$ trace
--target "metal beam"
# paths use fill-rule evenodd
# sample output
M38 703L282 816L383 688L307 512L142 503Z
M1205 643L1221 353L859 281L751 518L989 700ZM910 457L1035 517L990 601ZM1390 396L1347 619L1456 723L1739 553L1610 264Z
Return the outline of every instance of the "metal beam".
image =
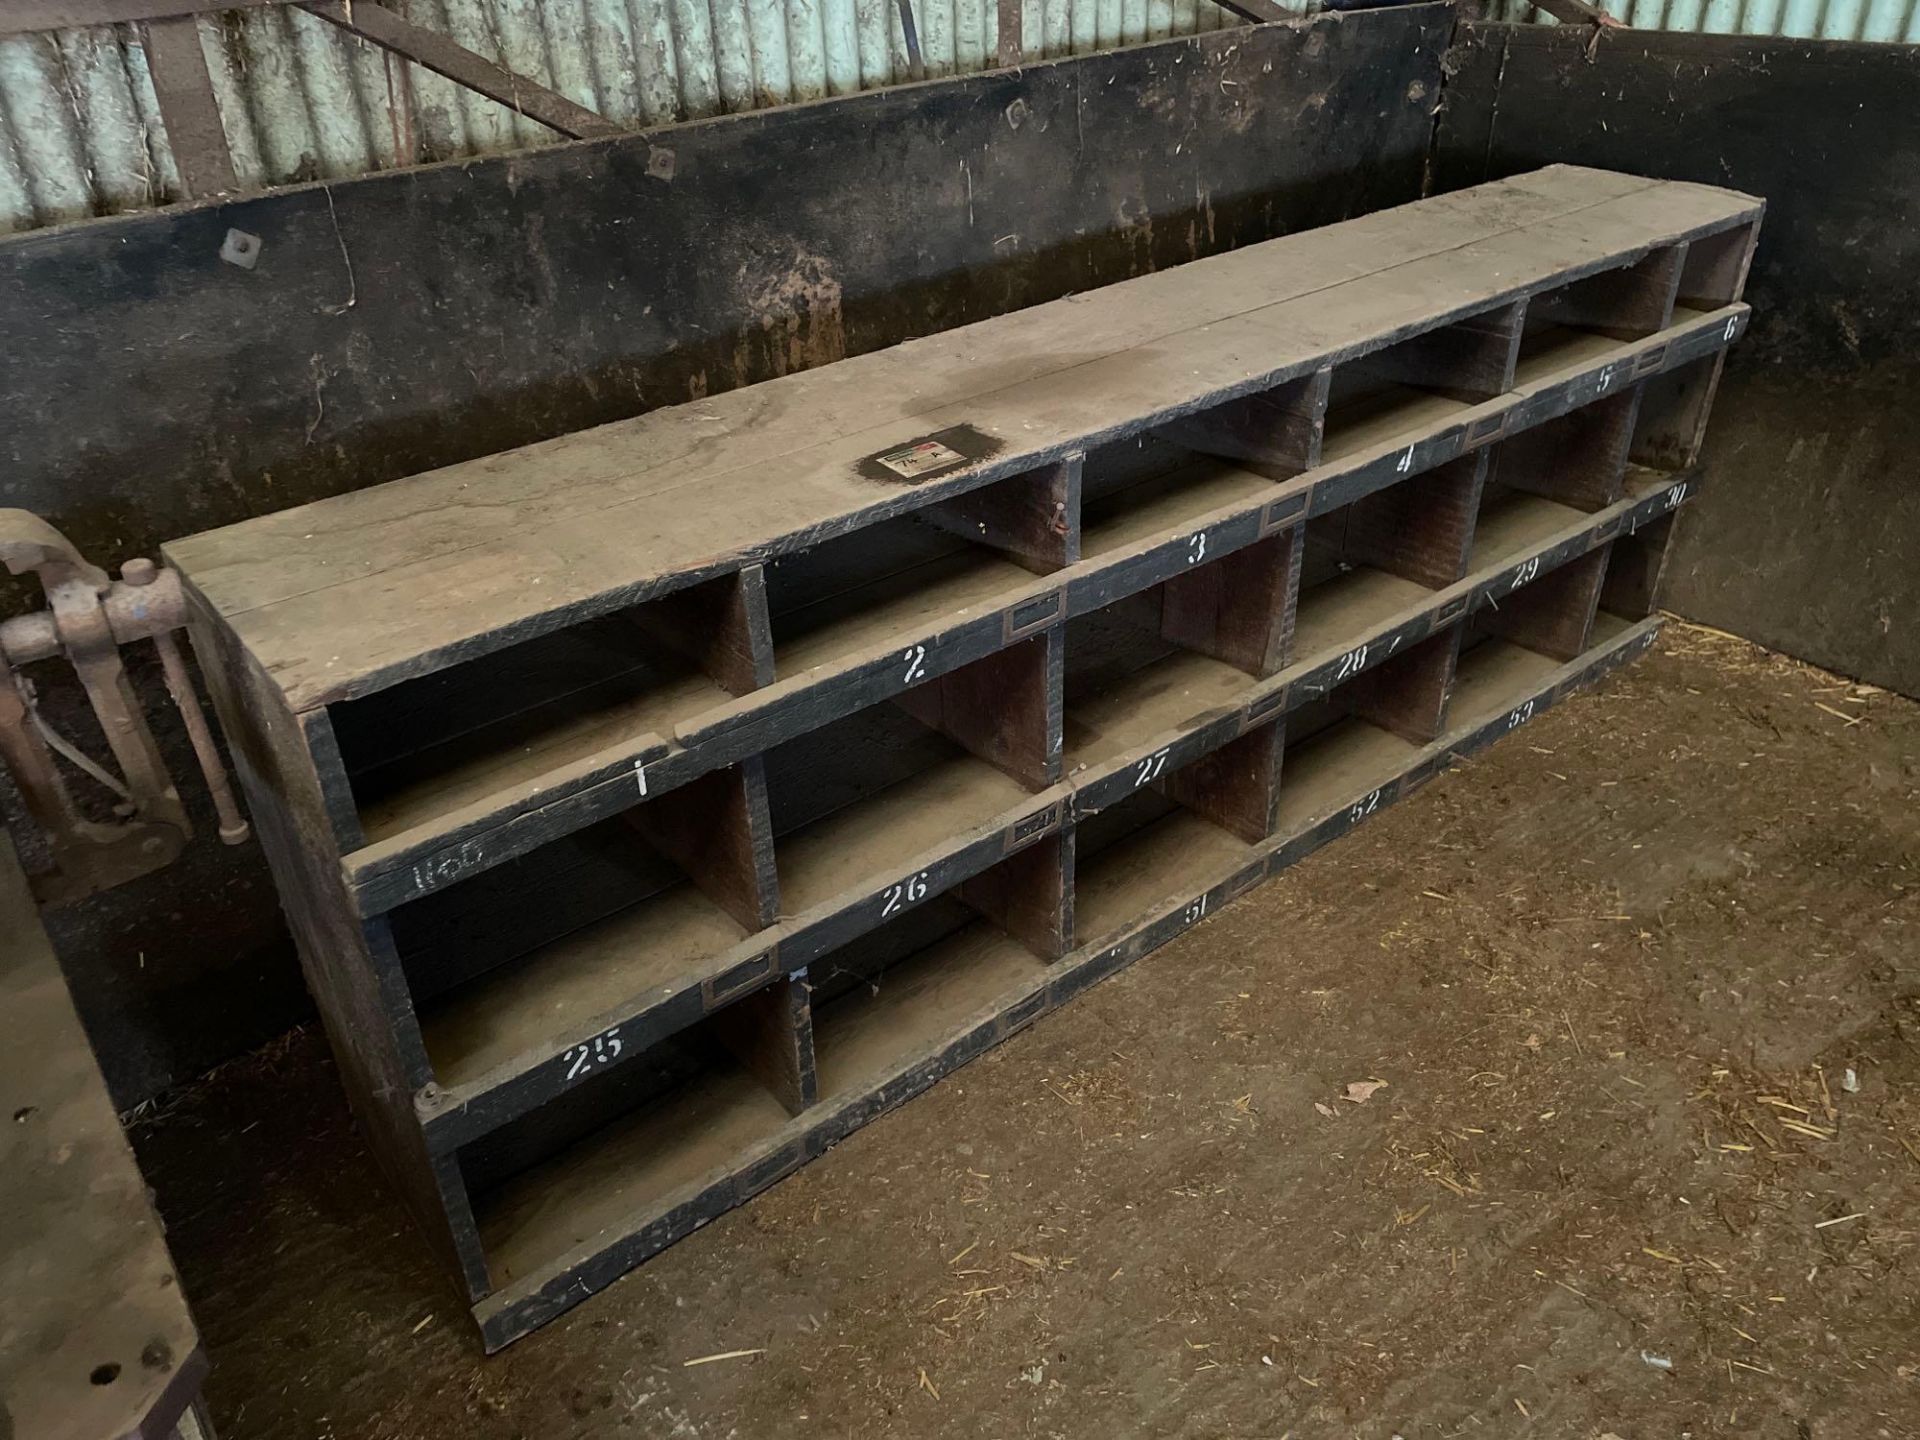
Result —
M621 127L532 80L504 68L435 31L421 27L372 0L301 0L301 9L494 100L573 139L603 138L627 133Z
M167 139L189 199L238 191L239 185L199 34L197 19L190 15L150 20L144 25L145 49Z

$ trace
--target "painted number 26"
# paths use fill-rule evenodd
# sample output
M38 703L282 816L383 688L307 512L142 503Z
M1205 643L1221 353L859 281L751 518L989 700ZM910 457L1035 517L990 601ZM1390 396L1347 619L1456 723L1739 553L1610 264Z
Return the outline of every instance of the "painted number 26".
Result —
M928 892L929 872L922 871L905 881L889 886L883 893L883 917L893 914L907 905L923 900Z

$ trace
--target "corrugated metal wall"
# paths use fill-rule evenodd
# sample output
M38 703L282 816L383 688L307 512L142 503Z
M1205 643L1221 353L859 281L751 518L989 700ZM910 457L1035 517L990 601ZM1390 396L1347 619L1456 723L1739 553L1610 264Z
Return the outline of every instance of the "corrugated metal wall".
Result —
M1626 24L1637 28L1860 41L1920 43L1920 0L1595 0ZM1524 0L1491 0L1489 19L1557 23Z
M895 0L384 0L409 17L621 124L638 127L879 87L908 78L907 55ZM240 182L254 188L553 143L558 137L543 126L297 10L274 6L205 17L198 24ZM136 27L116 26L0 38L0 233L167 203L179 197L179 184ZM1213 29L1238 22L1210 0L1024 0L1023 32L1027 59L1049 58ZM997 52L996 0L912 0L928 73L935 76L986 69Z

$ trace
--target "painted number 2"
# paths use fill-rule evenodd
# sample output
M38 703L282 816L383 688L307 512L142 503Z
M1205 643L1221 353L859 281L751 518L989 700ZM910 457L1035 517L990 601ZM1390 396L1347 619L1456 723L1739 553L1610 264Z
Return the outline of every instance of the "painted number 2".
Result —
M893 914L906 906L923 900L927 896L929 872L922 871L905 881L889 886L883 893L883 918Z
M595 1068L609 1063L620 1055L622 1047L618 1025L595 1037L588 1043L573 1047L564 1052L562 1059L567 1066L565 1080L572 1081Z
M926 646L917 644L907 648L902 654L902 659L908 664L903 678L903 683L911 684L924 677L925 671L924 663L926 655Z

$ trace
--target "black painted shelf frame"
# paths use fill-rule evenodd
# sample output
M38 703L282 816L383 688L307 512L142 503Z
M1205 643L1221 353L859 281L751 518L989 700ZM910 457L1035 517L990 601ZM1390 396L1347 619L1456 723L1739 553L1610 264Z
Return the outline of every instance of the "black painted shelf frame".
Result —
M1740 334L1758 203L1730 193L1559 169L1533 177L1560 213L1419 253L1167 338L1192 364L1157 362L1089 400L1074 368L988 397L995 426L1055 437L1003 445L980 423L943 426L862 458L813 515L740 513L741 534L769 536L715 559L694 515L673 572L556 611L529 586L522 622L470 634L471 615L433 621L451 638L404 666L377 659L417 622L379 618L406 600L408 568L366 579L374 631L329 690L276 658L277 626L313 623L300 597L249 607L211 559L231 542L177 547L201 611L195 634L347 1084L384 1164L471 1300L488 1347L508 1343L966 1059L1647 645L1673 511L1685 501L1724 349ZM956 331L980 351L1020 342L1039 323L1124 330L1135 302L1126 285ZM945 340L813 371L821 401L953 363ZM1334 228L1179 269L1271 286L1290 249L1330 266ZM721 445L761 461L779 426L752 390ZM1451 235L1480 211L1453 196L1405 209ZM399 494L341 501L341 525L378 524ZM1393 256L1414 242L1368 219L1353 232ZM1222 347L1221 330L1289 358L1263 365ZM430 500L440 475L379 488ZM679 522L668 509L640 543L658 549ZM473 608L499 607L489 577ZM1064 432L1058 415L1101 413Z

